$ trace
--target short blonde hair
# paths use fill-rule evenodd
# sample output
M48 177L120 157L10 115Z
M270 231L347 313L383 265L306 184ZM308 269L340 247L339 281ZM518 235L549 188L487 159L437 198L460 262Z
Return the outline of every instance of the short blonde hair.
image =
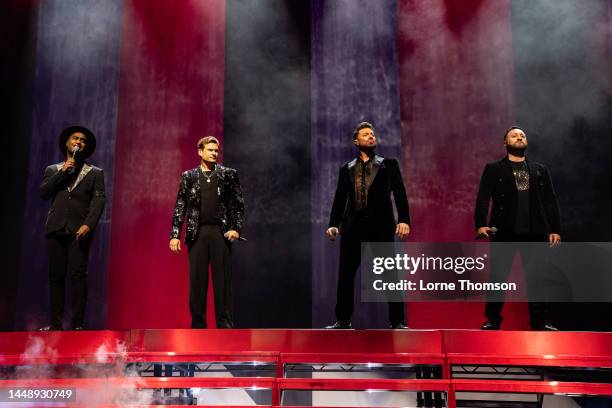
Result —
M213 143L218 145L219 147L220 143L219 141L216 137L212 136L207 136L200 139L197 144L198 148L199 149L203 149L206 144Z

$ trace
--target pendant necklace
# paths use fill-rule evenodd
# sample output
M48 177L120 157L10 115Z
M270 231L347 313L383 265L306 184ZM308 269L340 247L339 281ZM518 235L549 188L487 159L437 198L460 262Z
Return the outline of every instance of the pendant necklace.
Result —
M209 183L210 183L212 177L214 176L216 169L210 172L210 175L207 175L203 170L202 173L206 179L206 182Z

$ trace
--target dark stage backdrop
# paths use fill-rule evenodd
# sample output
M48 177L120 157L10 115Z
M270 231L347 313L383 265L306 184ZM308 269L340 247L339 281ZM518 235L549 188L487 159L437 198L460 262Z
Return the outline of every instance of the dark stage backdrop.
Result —
M516 108L518 122L531 130L531 156L549 166L559 198L562 214L564 239L570 241L612 241L612 191L609 187L612 176L611 154L612 146L612 1L597 1L586 4L568 0L547 0L535 2L521 0L512 2L514 45ZM586 330L612 330L612 304L572 304L556 306L556 318L562 329Z
M525 127L530 138L530 157L548 165L561 200L565 240L612 240L610 201L612 110L612 0L522 0L430 0L332 1L246 0L182 1L144 0L7 0L0 5L2 117L5 126L3 170L10 178L2 204L2 239L3 283L0 287L0 330L32 328L46 322L47 296L46 246L42 234L48 203L38 199L37 191L45 166L61 160L56 137L65 126L77 122L93 129L100 142L91 162L105 169L108 204L97 232L90 262L90 299L86 325L91 328L188 328L186 252L174 257L167 248L169 228L180 172L197 165L195 141L211 133L223 140L223 163L239 170L246 198L247 221L244 233L250 242L234 244L236 320L239 327L320 327L333 321L339 245L324 238L339 166L354 156L349 134L358 120L374 121L383 155L399 158L411 204L413 241L460 241L473 239L472 211L478 180L484 164L503 156L502 131L516 122ZM481 323L482 304L413 304L408 305L409 324L416 328L475 328ZM565 329L611 329L608 304L557 306L558 324ZM354 318L357 327L386 327L386 304L359 304ZM504 328L527 328L526 305L507 304Z
M0 205L3 232L0 236L0 251L2 282L0 286L0 331L13 330L16 313L16 302L20 271L20 257L23 234L23 221L27 182L28 159L31 140L31 128L34 57L36 46L37 24L37 2L33 1L14 0L4 2L0 14L0 48L3 54L0 63L0 119L4 129L4 135L0 139L0 148L5 158L0 165L0 171L8 177Z
M310 7L308 2L265 0L255 2L246 0L228 0L226 28L226 66L224 131L225 135L225 159L229 165L238 168L245 197L246 221L243 234L249 241L234 244L235 317L238 327L310 327L311 284L310 201L310 171L312 162L310 144Z

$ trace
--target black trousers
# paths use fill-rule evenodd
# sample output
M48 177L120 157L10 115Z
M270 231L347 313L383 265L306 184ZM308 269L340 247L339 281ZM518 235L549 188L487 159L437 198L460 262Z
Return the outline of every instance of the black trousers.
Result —
M517 246L509 245L499 248L494 247L491 257L492 260L490 278L490 282L506 282L511 271L514 258L517 253L520 253L524 269L534 271L543 267L536 265L538 258L537 254L532 246L519 244L525 242L545 242L548 240L546 236L525 234L523 235L516 235L500 236L496 237L495 242L516 242ZM550 313L548 305L543 302L529 302L530 326L534 329L540 328L550 320ZM501 322L502 318L501 313L504 303L504 297L503 293L497 293L487 297L487 302L485 308L485 317L490 320L496 322ZM527 294L533 293L533 286L538 284L537 276L530 274L526 274Z
M61 326L64 314L65 292L65 285L66 275L70 276L71 286L72 310L71 326L76 327L83 326L87 299L87 264L89 252L91 245L91 238L80 240L75 240L75 233L52 233L47 238L50 291L50 323L54 326Z
M341 236L339 274L337 290L337 302L335 310L336 316L338 321L350 321L353 313L354 299L354 284L356 272L360 265L361 259L361 246L362 242L393 242L394 238L394 231L384 230L368 221L368 219L362 219L355 222L350 232ZM392 325L400 323L405 324L405 302L389 302L389 320Z
M231 243L225 239L218 225L201 225L196 240L190 245L188 250L190 285L189 307L192 319L191 328L206 328L206 296L208 288L208 272L210 263L212 275L216 323L218 328L233 328L232 270L231 263Z

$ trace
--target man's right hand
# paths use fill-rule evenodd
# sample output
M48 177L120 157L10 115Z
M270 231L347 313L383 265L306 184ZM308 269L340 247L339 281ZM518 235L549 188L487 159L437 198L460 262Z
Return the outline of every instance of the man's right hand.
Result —
M76 164L75 160L72 158L68 158L64 163L60 171L65 172L69 171L69 170L74 168Z
M488 227L479 227L477 231L477 235L482 237L489 238L488 231L491 229Z
M181 249L180 242L180 240L175 238L170 240L169 245L170 250L175 253L179 253Z
M333 242L339 233L339 231L337 227L331 227L326 230L326 234L328 238Z

